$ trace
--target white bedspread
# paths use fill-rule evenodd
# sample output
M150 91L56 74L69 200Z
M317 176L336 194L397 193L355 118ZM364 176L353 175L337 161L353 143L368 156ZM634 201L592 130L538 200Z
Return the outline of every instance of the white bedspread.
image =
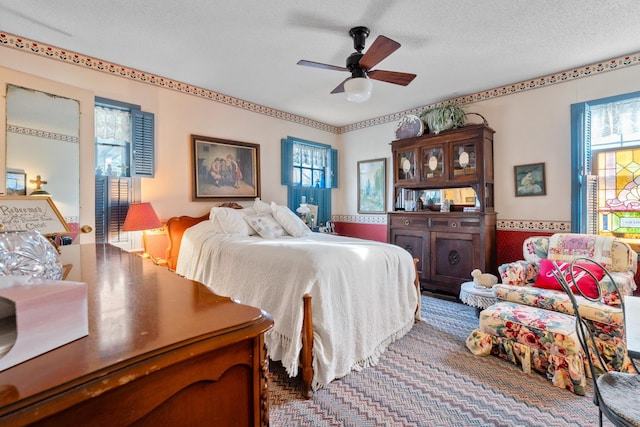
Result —
M269 240L254 236L234 236L213 233L210 221L204 221L186 230L182 240L176 271L187 278L201 282L217 294L231 297L243 303L261 308L273 316L274 328L266 334L265 340L269 357L273 360L281 360L290 377L298 374L298 360L302 345L301 334L303 316L302 297L306 292L312 296L314 340L313 347L314 390L354 370L358 370L375 364L388 345L408 332L414 323L414 315L419 299L414 284L415 271L412 258L405 249L389 244L312 232L308 237L295 238L289 237Z

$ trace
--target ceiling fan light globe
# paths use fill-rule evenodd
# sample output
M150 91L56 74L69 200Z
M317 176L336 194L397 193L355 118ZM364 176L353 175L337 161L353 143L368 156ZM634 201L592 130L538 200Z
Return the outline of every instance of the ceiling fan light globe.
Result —
M347 95L348 100L353 102L360 103L366 101L370 98L372 92L373 84L371 80L367 78L363 77L358 77L347 80L344 84L344 88Z

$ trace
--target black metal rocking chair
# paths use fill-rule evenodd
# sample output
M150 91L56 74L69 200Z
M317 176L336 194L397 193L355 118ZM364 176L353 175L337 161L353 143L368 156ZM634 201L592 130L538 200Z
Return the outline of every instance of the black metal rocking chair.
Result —
M588 258L579 258L572 261L568 269L571 285L567 280L565 274L554 261L554 275L571 300L576 320L576 327L577 335L588 362L593 381L594 395L594 402L599 410L599 426L602 426L602 417L603 413L615 426L640 426L640 374L632 358L631 361L637 374L622 372L608 371L602 355L596 343L594 333L580 314L580 305L572 290L572 285L582 297L589 301L602 301L602 289L598 284L598 298L592 298L584 294L577 285L575 275L585 273L598 283L597 279L592 272L581 266L578 262L592 263L601 268L613 285L620 296L622 313L624 317L624 301L614 280L606 269L599 263Z

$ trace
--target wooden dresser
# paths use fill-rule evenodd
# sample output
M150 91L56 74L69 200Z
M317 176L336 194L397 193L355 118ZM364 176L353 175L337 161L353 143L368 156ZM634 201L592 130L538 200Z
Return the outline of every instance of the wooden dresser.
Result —
M259 309L239 304L210 292L204 285L183 278L142 258L109 245L81 245L81 279L88 284L89 335L4 371L0 373L0 425L6 426L30 424L41 425L182 425L249 426L268 425L268 394L266 374L268 368L263 336L274 325L271 317Z

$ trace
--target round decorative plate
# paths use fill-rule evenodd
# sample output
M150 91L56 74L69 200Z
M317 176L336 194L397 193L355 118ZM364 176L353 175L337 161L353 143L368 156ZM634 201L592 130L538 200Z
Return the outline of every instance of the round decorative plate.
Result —
M431 171L433 171L437 168L438 164L438 160L436 156L431 156L428 160L428 166Z
M395 134L397 139L401 139L413 137L420 136L424 133L425 127L424 123L419 117L415 115L410 114L404 116L397 124L395 130Z
M469 163L469 155L468 153L463 151L459 156L459 163L462 168L465 168Z
M402 163L401 161L402 166L402 170L406 173L407 173L410 171L411 167L411 163L407 158L403 158Z

